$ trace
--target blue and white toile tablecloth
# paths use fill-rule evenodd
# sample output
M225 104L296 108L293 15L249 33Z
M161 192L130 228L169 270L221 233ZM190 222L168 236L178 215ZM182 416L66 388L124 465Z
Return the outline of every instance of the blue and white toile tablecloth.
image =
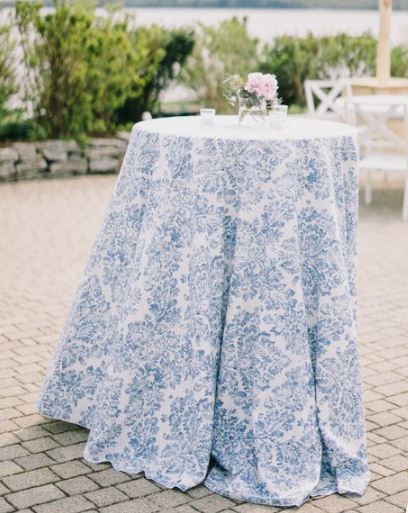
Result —
M349 492L363 494L368 477L359 363L355 327L355 270L357 206L357 153L354 129L343 124L292 118L282 131L239 127L235 117L218 117L214 128L201 128L199 118L177 118L144 122L135 125L113 196L84 273L38 403L41 414L87 427L90 431L84 455L91 462L109 461L118 470L145 475L163 486L185 490L202 482L211 490L230 497L251 502L286 506L302 504L309 496Z

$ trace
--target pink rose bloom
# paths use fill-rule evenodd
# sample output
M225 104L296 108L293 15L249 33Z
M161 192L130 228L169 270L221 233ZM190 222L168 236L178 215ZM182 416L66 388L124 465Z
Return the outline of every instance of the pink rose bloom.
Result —
M262 96L267 100L271 100L275 98L277 92L278 86L277 81L275 75L268 74L264 74L262 77L261 92Z
M249 74L248 75L247 82L245 86L245 89L249 91L250 93L254 93L257 96L262 96L263 94L263 74L261 73L251 73Z

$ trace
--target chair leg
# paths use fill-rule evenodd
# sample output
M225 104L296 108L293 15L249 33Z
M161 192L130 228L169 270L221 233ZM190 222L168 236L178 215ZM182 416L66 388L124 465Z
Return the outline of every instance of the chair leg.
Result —
M366 171L365 176L365 202L367 205L372 203L372 196L371 177L371 173L370 171Z
M408 221L408 175L407 173L405 181L404 194L403 203L402 220L404 221Z

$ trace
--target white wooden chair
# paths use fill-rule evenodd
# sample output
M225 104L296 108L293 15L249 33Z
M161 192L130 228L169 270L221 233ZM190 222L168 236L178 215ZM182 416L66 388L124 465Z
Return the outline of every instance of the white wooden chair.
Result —
M336 103L336 99L340 96L352 97L352 91L349 79L341 79L339 80L306 80L304 86L308 112L308 115L312 117L344 121L345 115L344 108Z
M372 172L381 171L388 175L392 173L405 174L405 180L402 219L408 222L408 109L406 104L384 105L380 109L378 103L374 105L353 103L355 115L354 117L358 126L361 149L360 170L365 178L365 203L370 204L372 200ZM404 135L400 136L389 128L389 121L397 116L401 116L401 112L403 117Z

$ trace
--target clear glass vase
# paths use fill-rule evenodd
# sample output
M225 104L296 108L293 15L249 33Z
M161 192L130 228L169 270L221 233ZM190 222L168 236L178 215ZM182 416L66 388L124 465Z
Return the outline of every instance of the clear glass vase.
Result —
M264 127L266 123L267 117L267 108L265 100L259 99L255 104L253 98L247 98L239 97L239 104L238 121L240 125L249 126L255 126Z

